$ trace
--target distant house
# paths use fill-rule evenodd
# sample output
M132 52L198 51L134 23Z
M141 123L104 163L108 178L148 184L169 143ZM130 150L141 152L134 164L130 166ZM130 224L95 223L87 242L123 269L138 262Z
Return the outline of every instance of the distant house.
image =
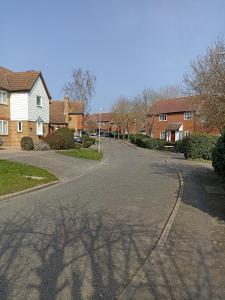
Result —
M59 128L62 127L67 127L72 129L77 133L81 133L79 132L83 130L84 124L84 106L82 101L70 101L68 97L66 95L63 100L52 100L50 104L50 131L53 132Z
M3 140L5 146L16 146L20 145L21 138L24 136L31 136L35 142L42 137L47 135L49 131L49 102L51 97L41 72L38 71L15 72L0 66L0 136Z
M155 102L151 107L149 113L149 117L151 118L152 130L152 136L163 140L172 141L177 141L182 139L188 136L192 133L199 132L207 132L207 128L204 128L204 124L201 124L198 117L196 113L199 108L200 103L197 97L180 97L182 98L177 98L161 100ZM219 131L215 129L209 133L215 134L219 134Z
M108 112L104 113L101 113L101 120L100 118L100 114L98 113L92 114L87 117L85 121L85 129L89 131L98 131L100 126L100 130L103 132L113 132L117 130L117 127L115 121L115 117L113 113L109 113Z

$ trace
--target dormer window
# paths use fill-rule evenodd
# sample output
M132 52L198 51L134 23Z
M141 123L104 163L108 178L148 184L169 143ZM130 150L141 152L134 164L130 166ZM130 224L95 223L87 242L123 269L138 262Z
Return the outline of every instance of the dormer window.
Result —
M8 105L6 104L8 104L7 97L7 92L0 90L0 104Z
M192 112L184 112L184 120L190 120L194 117L193 116Z
M167 115L165 114L160 114L159 116L159 120L162 121L167 121Z
M41 96L37 96L36 101L37 107L43 108L42 107L42 97Z

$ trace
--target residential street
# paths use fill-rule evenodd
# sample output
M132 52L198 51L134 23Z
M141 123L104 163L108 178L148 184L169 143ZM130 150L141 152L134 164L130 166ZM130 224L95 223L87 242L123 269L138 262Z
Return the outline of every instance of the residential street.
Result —
M15 198L0 202L0 299L118 299L225 299L224 281L225 275L225 207L224 195L217 178L207 164L186 161L179 155L170 153L133 148L122 142L111 140L104 140L105 162L97 167L96 163L85 162L87 171L96 166L94 171L73 180L77 176L85 173L85 168L77 170L80 160L61 156L50 152L41 154L45 160L18 156L16 160L43 166L48 155L54 157L55 164L59 159L60 168L47 167L57 175L63 177L64 183ZM177 174L178 170L184 179L184 193L181 205L172 227L164 248L153 262L149 257L156 245L178 198L180 185Z

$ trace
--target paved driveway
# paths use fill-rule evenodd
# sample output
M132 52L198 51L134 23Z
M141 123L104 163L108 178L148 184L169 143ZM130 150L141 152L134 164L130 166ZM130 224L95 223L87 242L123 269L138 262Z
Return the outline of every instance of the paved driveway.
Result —
M24 163L48 169L52 173L62 180L66 181L74 178L81 175L90 170L99 164L99 162L91 160L83 160L71 157L64 156L56 153L53 151L21 151L19 150L15 151L9 150L9 151L5 150L0 152L0 158Z

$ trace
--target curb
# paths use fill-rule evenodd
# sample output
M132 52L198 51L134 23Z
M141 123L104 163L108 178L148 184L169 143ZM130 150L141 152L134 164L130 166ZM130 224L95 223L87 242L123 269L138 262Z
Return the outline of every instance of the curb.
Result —
M135 149L135 150L139 150L143 151L146 150L140 147L138 147L129 142L128 142L124 140L119 140L119 142L128 146Z
M0 196L0 201L1 201L14 198L20 196L40 190L45 188L50 187L57 184L61 183L63 181L58 180L56 181L55 181L48 183L36 186L29 189L26 189L18 192L12 193L6 195Z
M137 287L138 280L141 276L142 271L145 267L146 264L151 265L156 261L156 259L160 254L164 247L169 234L176 217L177 213L178 213L182 198L183 198L184 187L184 183L181 175L178 171L177 174L179 182L179 193L177 199L167 220L164 226L157 242L155 246L151 252L140 267L132 277L128 283L121 292L118 296L118 300L126 299L130 299L129 295L133 295L136 285Z

